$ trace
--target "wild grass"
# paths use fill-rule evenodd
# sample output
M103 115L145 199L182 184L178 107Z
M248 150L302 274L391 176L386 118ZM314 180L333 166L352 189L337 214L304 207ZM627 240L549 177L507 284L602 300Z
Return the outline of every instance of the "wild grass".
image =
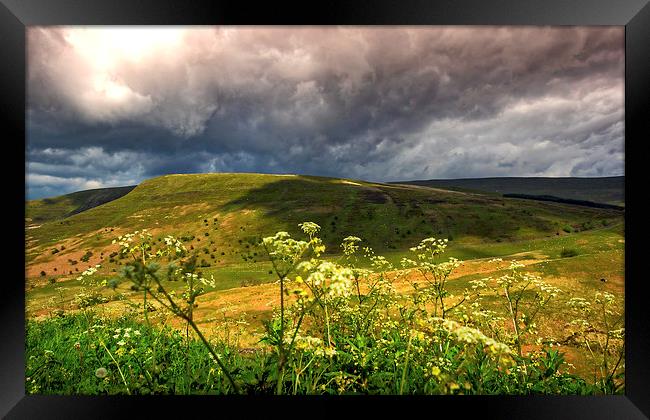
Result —
M472 276L460 281L452 276L461 264L456 258L445 258L448 241L431 238L421 240L407 252L397 253L399 265L377 253L359 237L345 236L337 258L328 257L319 224L308 222L300 224L301 237L283 231L263 239L262 246L277 282L274 286L278 304L270 317L260 321L265 329L255 348L240 348L243 322L221 324L238 332L208 337L196 315L205 293L218 293L215 276L197 269L197 252L190 252L185 242L169 235L157 237L143 230L117 238L120 254L126 258L118 280L106 278L89 269L79 276L84 288L75 293L75 300L64 301L43 320L27 322L27 368L26 387L29 393L95 394L199 394L203 393L346 394L606 394L624 392L624 330L622 306L613 293L592 289L578 297L575 290L547 282L543 275L548 266L536 268L496 259L488 277ZM561 349L567 343L588 353L589 375L576 376ZM619 251L611 248L611 241L593 241L579 257L557 260L557 264L576 264L575 259ZM129 311L115 317L102 313L102 299L112 295L131 302ZM550 242L557 251L568 239L552 239L529 244L533 250L545 252ZM561 327L568 337L551 336L548 332L557 330L555 313L563 313L572 320ZM55 300L60 284L45 286ZM609 231L584 232L597 240ZM495 243L504 253L511 245ZM176 330L167 327L175 320Z

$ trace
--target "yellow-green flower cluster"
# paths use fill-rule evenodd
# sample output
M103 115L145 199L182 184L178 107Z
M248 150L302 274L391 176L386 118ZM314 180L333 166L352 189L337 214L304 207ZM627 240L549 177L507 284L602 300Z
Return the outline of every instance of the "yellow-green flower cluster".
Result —
M117 243L120 247L122 249L129 249L133 240L135 236L135 233L129 233L122 235L118 236L118 238L113 240L111 244L115 244Z
M101 268L101 265L98 264L93 267L88 268L88 269L81 273L82 274L75 279L82 282L96 273L98 268Z
M355 236L349 236L345 238L344 238L342 244L341 242L341 247L342 247L345 255L348 256L353 255L359 248L358 244L357 243L362 241L361 239Z
M309 243L305 241L299 241L291 238L291 236L286 231L276 232L275 236L263 238L263 244L267 249L270 257L277 261L290 264L294 264L307 249L308 249Z
M307 270L311 271L308 275L305 281L313 290L318 289L322 290L325 296L331 298L349 296L352 292L352 284L354 277L353 271L349 268L327 261L322 261L314 266L314 261L302 263L299 268L303 270Z
M540 298L543 299L545 294L547 298L553 297L557 297L556 296L563 291L562 290L550 284L544 282L538 277L532 279L532 282L538 289L540 293L541 291Z
M447 262L436 262L435 258L446 250L448 240L444 239L426 238L420 242L418 246L409 249L416 254L416 260L411 259L406 257L402 258L401 263L404 268L416 268L424 274L431 272L438 281L449 276L452 271L460 266L461 262L455 258L451 257Z
M616 297L612 294L607 292L596 292L594 301L598 304L602 304L609 305L613 303L615 298Z
M115 343L121 347L126 346L129 342L137 337L141 336L141 332L139 330L135 330L129 327L124 328L118 328L114 330L115 334L112 337L116 340L120 340Z
M371 264L376 270L383 271L388 271L393 269L392 265L385 257L381 256L374 256L374 255L370 257Z
M330 357L336 354L336 350L332 347L326 346L323 341L323 340L317 337L297 335L295 339L294 345L297 350L299 350L311 352L317 356L323 357L326 356ZM286 340L287 344L291 341L288 337L284 339Z
M423 255L429 254L429 256L439 254L444 252L446 247L447 247L448 239L438 239L431 237L422 240L418 246L410 248L411 251L416 252L420 252L419 256L420 255L425 254Z
M202 276L197 275L199 274L186 272L184 275L186 281L190 281L194 282L194 284L200 283L207 286L214 288L216 287L216 282L213 275L211 275L209 280Z
M169 250L173 250L177 255L183 255L187 250L183 243L178 239L170 235L169 235L164 238L163 239L165 243Z
M512 352L509 346L503 343L501 343L485 335L477 329L466 326L452 320L448 319L433 318L434 321L439 322L444 329L453 334L453 335L459 342L476 345L477 344L483 345L484 349L488 350L491 354L502 355L511 354Z
M580 297L573 297L567 301L567 305L572 308L580 311L587 312L591 310L591 302L584 298Z
M120 236L111 242L120 246L119 252L123 255L128 254L132 254L134 257L143 261L156 257L158 257L170 252L169 249L165 250L159 250L152 254L152 235L148 232L146 228L132 233L128 233ZM178 253L182 253L184 251L184 247L178 241L174 240L173 245L167 248L178 247ZM133 243L136 238L140 239L137 243Z
M299 226L303 231L303 232L311 237L312 237L317 233L320 231L320 227L318 224L311 222L304 222L299 224Z
M471 288L475 290L478 289L486 288L488 283L488 282L492 280L491 278L482 278L484 279L480 279L470 280L469 283L471 286Z

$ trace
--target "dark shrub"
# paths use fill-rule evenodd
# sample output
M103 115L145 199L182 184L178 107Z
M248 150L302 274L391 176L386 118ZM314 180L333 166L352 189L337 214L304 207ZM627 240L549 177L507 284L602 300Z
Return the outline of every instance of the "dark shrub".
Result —
M577 256L579 254L577 250L576 249L568 248L563 248L560 253L560 257L565 258Z

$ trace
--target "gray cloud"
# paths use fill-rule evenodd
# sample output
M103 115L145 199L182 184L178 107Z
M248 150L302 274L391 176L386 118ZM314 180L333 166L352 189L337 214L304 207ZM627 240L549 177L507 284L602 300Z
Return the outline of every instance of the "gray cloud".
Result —
M263 27L214 27L147 29L121 28L33 28L28 29L28 189L31 198L90 186L123 185L161 174L214 171L289 172L359 178L380 181L434 178L496 176L604 176L624 173L623 27Z

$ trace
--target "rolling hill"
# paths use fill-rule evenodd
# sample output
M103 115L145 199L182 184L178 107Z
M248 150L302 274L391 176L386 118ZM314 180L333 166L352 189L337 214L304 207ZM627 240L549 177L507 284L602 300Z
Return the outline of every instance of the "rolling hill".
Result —
M521 194L541 196L551 196L565 199L580 200L624 206L624 188L625 180L624 176L611 177L584 178L570 177L560 177L556 178L544 177L513 177L452 179L403 181L398 184L418 185L458 190L500 194Z
M51 217L39 226L30 226L26 231L27 277L43 275L74 276L88 266L101 263L108 273L121 263L111 256L117 247L110 242L121 234L147 228L157 238L169 234L181 237L189 248L198 252L207 267L222 269L222 274L264 262L261 250L255 246L261 238L282 230L301 236L297 224L303 221L313 221L322 226L321 234L330 255L338 255L340 241L349 234L363 238L364 244L382 252L396 252L406 250L426 237L449 238L457 249L472 245L497 244L567 235L572 232L594 229L622 221L622 213L614 210L598 209L409 185L384 184L333 178L289 175L221 174L169 175L146 180L123 196L81 212L57 219L53 215L71 214L71 210L60 203L70 202L64 197L53 201L53 210L47 211L46 201L28 202L26 208L27 218ZM83 263L79 263L84 255L89 255Z

